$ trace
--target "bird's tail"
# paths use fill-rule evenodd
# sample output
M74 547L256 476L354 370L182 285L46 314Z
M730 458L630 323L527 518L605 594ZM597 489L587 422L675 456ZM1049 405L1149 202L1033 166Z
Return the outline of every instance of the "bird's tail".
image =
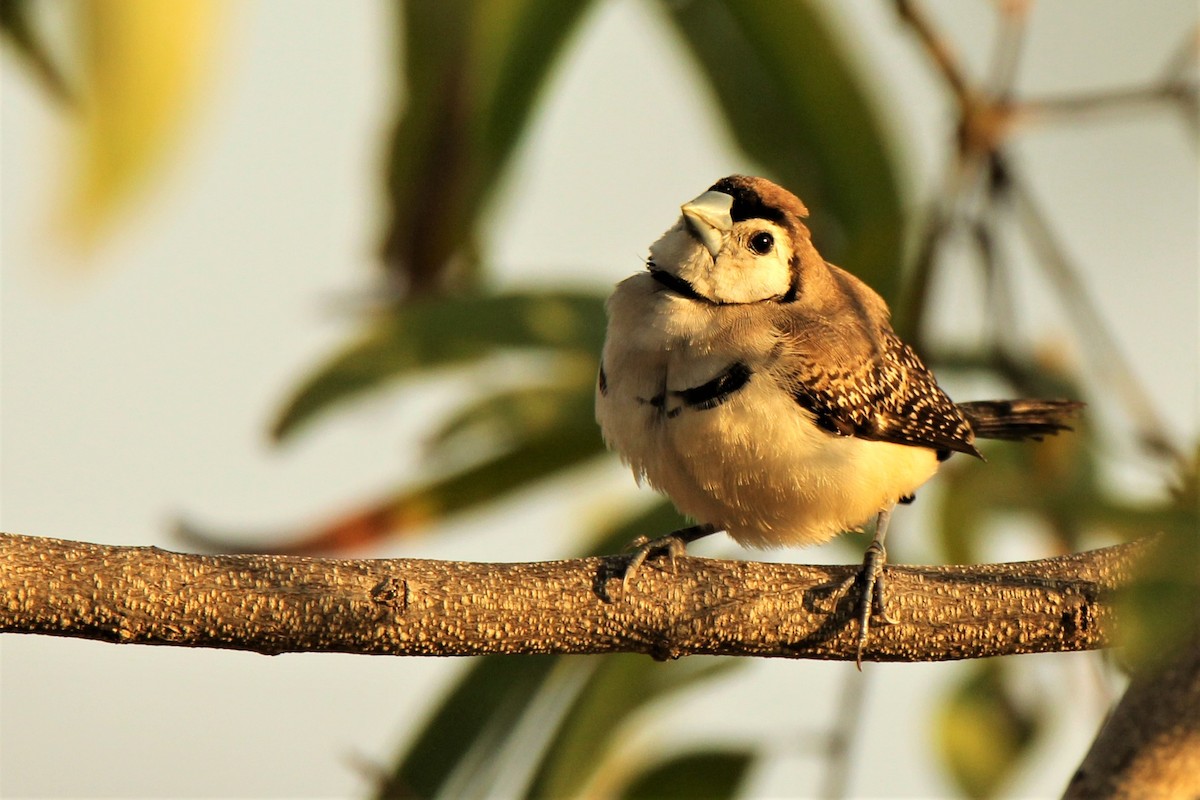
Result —
M1064 430L1074 430L1067 422L1086 404L1080 402L1061 400L1005 400L965 402L956 404L970 424L976 436L980 438L1010 440L1040 439Z

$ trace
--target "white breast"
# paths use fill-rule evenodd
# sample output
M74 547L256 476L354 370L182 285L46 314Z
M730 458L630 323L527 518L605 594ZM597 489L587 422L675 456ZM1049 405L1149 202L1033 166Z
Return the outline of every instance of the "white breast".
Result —
M779 356L777 332L755 315L756 305L713 306L694 302L665 291L646 273L623 281L609 302L609 328L602 361L607 391L597 393L597 417L607 442L633 469L636 476L668 495L683 514L724 529L742 545L761 547L808 545L823 542L844 531L857 529L934 475L939 464L933 450L835 435L817 427L808 413L767 372ZM737 361L751 369L750 380L721 404L709 409L688 408L673 392L694 388L713 379Z

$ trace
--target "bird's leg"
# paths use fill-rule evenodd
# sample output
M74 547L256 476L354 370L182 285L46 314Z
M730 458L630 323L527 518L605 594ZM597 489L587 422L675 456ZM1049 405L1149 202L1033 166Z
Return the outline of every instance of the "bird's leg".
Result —
M865 553L860 575L863 583L863 590L859 602L859 614L860 628L857 644L856 663L860 671L863 651L869 638L869 629L872 613L877 611L884 624L895 624L897 621L888 616L886 609L886 578L883 571L887 558L885 540L892 509L888 508L880 512L877 518L874 536Z
M717 532L719 527L709 524L701 524L677 530L662 537L651 539L646 536L640 536L628 545L632 552L625 568L622 584L623 591L628 589L629 583L649 556L657 552L665 551L669 557L672 569L674 571L676 558L684 553L687 544Z

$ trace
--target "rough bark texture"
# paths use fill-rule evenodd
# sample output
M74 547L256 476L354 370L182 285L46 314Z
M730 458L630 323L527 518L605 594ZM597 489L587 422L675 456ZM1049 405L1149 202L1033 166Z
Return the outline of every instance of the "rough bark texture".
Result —
M1069 800L1091 800L1095 798L1127 798L1131 800L1158 798L1200 798L1200 640L1200 635L1173 658L1136 675L1100 732L1064 795Z
M858 566L810 566L679 558L673 573L665 561L648 562L622 595L623 556L536 563L497 564L416 560L342 560L276 556L222 556L177 554L150 547L117 547L0 533L0 632L41 633L131 643L240 649L269 654L302 651L451 656L483 654L640 652L661 659L707 654L852 660L855 656L857 625L852 619L857 592L841 591ZM884 661L933 661L1024 653L1087 650L1107 646L1114 631L1113 590L1127 582L1143 545L1136 543L1041 561L976 566L888 567L889 611L899 624L874 626L865 659Z

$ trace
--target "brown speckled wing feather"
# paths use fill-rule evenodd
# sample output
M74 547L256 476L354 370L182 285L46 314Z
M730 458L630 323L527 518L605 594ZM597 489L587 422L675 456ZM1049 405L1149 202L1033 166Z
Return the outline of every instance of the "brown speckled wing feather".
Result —
M860 327L850 347L844 330L827 340L841 343L827 347L819 347L820 357L810 355L818 341L811 335L796 339L794 331L784 333L784 351L788 356L779 360L776 377L801 406L813 414L819 427L835 434L946 451L956 451L978 456L970 423L937 384L935 378L913 351L887 327L870 336Z

